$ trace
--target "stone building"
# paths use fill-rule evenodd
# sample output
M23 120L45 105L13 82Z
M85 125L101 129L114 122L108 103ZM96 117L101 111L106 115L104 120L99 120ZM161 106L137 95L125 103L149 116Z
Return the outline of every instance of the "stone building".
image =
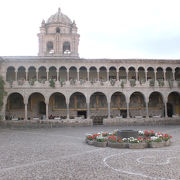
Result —
M180 60L168 59L84 59L80 58L78 53L79 37L75 21L72 21L65 15L59 9L57 13L51 16L47 21L43 20L41 24L40 31L38 35L39 41L39 51L38 56L17 56L13 57L6 56L0 57L0 74L5 81L5 88L8 94L4 98L4 105L2 109L2 114L5 120L25 120L23 121L43 119L46 120L51 119L67 121L81 119L77 117L82 117L84 122L102 123L106 124L123 120L127 122L133 119L140 121L144 118L149 121L155 118L166 119L180 118Z

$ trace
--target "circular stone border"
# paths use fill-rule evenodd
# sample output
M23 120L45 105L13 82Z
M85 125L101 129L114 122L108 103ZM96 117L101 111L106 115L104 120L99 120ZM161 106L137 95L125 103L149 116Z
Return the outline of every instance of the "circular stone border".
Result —
M161 133L155 133L153 130L149 131L137 131L138 133L138 137L134 138L135 137L124 138L120 138L118 135L119 130L115 130L113 133L101 132L102 133L91 134L87 134L85 140L88 145L93 145L97 147L101 147L106 148L104 147L119 148L139 149L150 148L159 148L163 147L170 146L172 142L171 141L172 136L171 136L166 133L165 134Z

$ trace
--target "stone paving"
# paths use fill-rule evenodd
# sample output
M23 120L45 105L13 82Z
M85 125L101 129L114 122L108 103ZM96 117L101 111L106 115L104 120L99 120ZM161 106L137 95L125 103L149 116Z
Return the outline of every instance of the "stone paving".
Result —
M143 126L125 127L115 126L113 127L97 126L95 127L67 127L47 129L0 129L0 180L62 180L116 180L120 179L125 180L156 179L160 180L175 179L180 179L180 138L180 126ZM169 147L137 150L129 149L100 148L88 145L84 142L86 133L94 133L102 131L106 131L110 132L115 129L125 129L148 130L152 130L166 132L173 136L173 144Z

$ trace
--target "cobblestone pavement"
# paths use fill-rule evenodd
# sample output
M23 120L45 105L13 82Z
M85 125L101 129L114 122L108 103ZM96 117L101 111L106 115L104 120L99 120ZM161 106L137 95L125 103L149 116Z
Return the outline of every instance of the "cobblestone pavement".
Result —
M122 179L126 180L155 179L180 179L180 126L153 126L117 127L111 127L97 126L95 127L77 127L67 128L69 127L46 129L0 129L0 180L67 180L115 180ZM166 132L173 136L173 142L170 147L147 149L140 150L126 149L100 148L88 145L84 141L86 133L94 133L102 131L106 131L110 132L115 129L125 129L148 130L152 130Z

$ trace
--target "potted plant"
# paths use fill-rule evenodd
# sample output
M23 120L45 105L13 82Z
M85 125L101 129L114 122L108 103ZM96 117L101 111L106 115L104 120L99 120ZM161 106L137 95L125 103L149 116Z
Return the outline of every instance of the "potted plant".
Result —
M150 87L154 87L155 86L155 82L154 79L150 79L149 84Z
M148 140L149 144L149 147L152 148L159 148L164 146L164 143L162 137L157 136L153 136Z
M97 136L96 137L96 141L94 143L95 146L98 147L106 147L107 145L107 137L105 137L101 134Z
M144 141L142 137L137 138L131 137L129 139L128 137L129 144L129 148L132 149L143 149L147 147L147 143L145 142Z
M132 87L136 86L136 81L137 80L133 79L128 80L130 81L130 86Z
M171 141L169 140L173 137L167 134L164 134L163 137L164 145L166 146L170 146L171 145Z
M53 88L55 88L55 81L52 79L50 79L49 82L49 86Z
M164 85L164 81L165 80L161 79L156 80L158 81L159 87L163 87Z

